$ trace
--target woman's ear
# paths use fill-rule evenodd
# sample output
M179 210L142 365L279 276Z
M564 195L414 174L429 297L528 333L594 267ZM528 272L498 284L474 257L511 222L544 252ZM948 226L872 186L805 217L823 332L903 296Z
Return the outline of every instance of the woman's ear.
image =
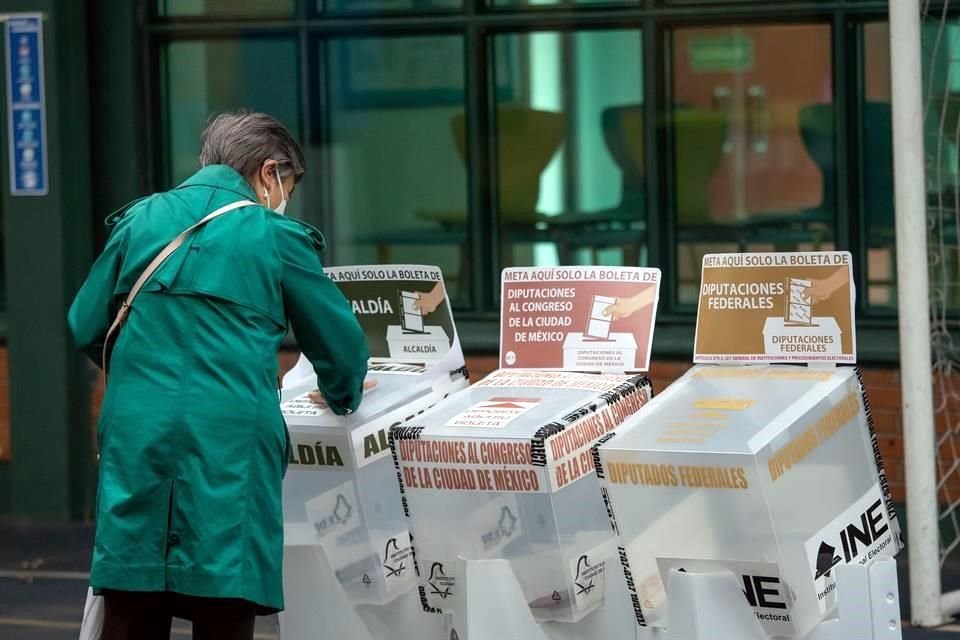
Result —
M261 189L266 188L267 191L272 193L273 189L276 187L277 179L277 171L278 163L274 160L266 160L261 166L259 173L259 178L262 186Z
M265 196L265 189L269 189L269 182L264 182L264 166L261 165L261 167L250 175L247 180L254 192L256 198L259 203L268 206L267 203L268 200Z

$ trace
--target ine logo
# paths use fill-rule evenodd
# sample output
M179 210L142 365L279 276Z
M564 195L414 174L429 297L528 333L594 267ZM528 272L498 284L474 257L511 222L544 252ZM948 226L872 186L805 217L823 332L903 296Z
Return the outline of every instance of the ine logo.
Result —
M816 583L816 594L821 613L825 613L827 609L835 604L837 585L837 573L843 566L856 564L862 566L882 555L891 555L897 551L897 541L886 512L879 486L875 484L862 496L823 527L820 531L805 542L805 548L810 574Z
M387 572L386 577L401 577L405 569L404 560L398 545L396 538L391 538L386 542L383 565ZM391 557L399 559L396 561L391 561ZM389 563L393 562L393 567Z
M753 573L757 571L762 571L761 567L753 563L731 563L735 566L727 567L742 580L742 591L749 606L756 609L788 610L795 599L793 592L778 576L767 573ZM761 621L775 621L789 622L785 614L775 619L768 613L758 613ZM677 572L689 573L684 567L678 567Z
M815 572L815 579L819 579L822 577L831 577L832 568L842 562L841 556L835 555L836 548L823 541L821 544L818 551Z
M451 595L452 591L453 579L445 574L443 564L439 562L434 562L431 567L428 583L432 590L430 595L438 596L444 600Z
M831 576L832 568L841 563L849 563L856 561L861 564L874 557L884 548L893 542L884 512L881 499L876 499L868 507L846 522L833 523L820 540L815 563L815 579ZM835 546L830 542L839 542Z
M781 582L780 578L775 576L743 575L742 578L744 595L750 607L770 609L780 609L785 610L789 608L784 590L786 586Z

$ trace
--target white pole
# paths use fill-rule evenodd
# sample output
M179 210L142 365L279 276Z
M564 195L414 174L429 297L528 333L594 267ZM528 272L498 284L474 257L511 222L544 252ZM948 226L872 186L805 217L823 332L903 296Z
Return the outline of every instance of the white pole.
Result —
M890 48L891 58L896 220L896 236L901 376L910 571L911 617L913 623L920 626L935 626L942 623L938 520L935 459L935 437L932 386L927 249L925 164L921 77L920 0L889 0Z

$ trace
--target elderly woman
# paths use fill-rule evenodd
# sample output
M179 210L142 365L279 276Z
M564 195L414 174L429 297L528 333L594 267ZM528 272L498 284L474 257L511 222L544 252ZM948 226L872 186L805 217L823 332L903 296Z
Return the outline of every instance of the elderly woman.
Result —
M283 609L281 570L283 549L281 483L287 466L289 439L279 407L277 353L289 325L314 368L324 400L338 415L354 411L360 402L368 355L364 336L344 297L324 274L321 259L325 240L315 228L281 215L305 170L302 151L283 125L265 114L241 112L216 116L202 134L201 169L179 187L137 201L107 218L111 236L70 309L69 324L78 346L99 364L106 333L125 297L154 258L179 234L222 206L250 201L194 230L143 286L109 355L109 376L98 429L100 458L97 528L90 583L105 598L104 640L170 638L171 615L193 619L195 639L252 638L255 617Z

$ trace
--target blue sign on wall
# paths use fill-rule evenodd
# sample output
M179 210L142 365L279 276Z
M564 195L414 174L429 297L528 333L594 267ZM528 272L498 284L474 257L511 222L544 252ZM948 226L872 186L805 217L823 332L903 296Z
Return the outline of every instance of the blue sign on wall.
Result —
M43 59L42 16L38 14L8 14L6 25L6 52L8 132L11 192L15 196L42 196L48 193L48 178L46 144L45 93Z

